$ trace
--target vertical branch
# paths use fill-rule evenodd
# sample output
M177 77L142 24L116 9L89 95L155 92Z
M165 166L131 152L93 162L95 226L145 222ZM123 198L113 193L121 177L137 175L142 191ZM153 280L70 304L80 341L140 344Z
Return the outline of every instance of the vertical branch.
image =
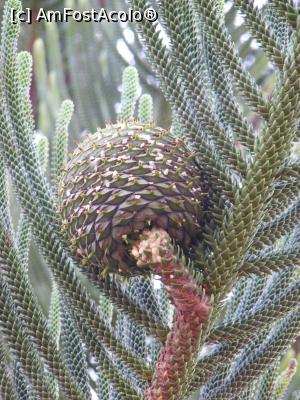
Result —
M164 230L154 228L152 231L144 232L139 241L135 243L132 253L137 260L137 265L141 267L150 263L152 273L159 275L171 297L176 309L173 326L167 338L165 346L160 355L155 371L151 386L144 394L145 400L168 400L181 398L184 394L187 378L193 369L198 351L201 334L201 327L207 317L210 306L210 295L205 292L192 277L189 270L180 259L174 255L169 236Z
M62 169L65 165L67 160L68 142L68 136L69 138L68 129L74 110L74 106L73 102L69 100L65 100L61 105L56 123L56 128L54 140L53 157L53 181L59 179Z
M122 84L121 107L121 118L125 120L130 120L133 118L135 106L137 98L138 82L138 74L136 68L132 66L130 66L124 69L122 80Z
M139 120L143 123L148 123L152 121L153 121L153 100L150 94L144 94L140 97L139 104L139 110L138 114L139 116Z

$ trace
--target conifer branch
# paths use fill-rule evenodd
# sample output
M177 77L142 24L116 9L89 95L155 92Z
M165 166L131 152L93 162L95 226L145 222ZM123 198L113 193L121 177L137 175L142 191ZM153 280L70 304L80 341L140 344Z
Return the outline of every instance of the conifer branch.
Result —
M240 279L236 286L233 288L232 295L227 302L223 323L229 323L233 320L236 313L241 300L244 296L244 294L247 289L248 284L248 280L246 279Z
M140 97L139 102L139 120L143 123L149 123L154 120L153 119L153 101L152 97L148 94L144 94Z
M235 101L234 90L230 82L230 77L225 80L221 78L226 72L223 64L218 56L213 42L211 42L203 33L203 45L205 50L208 72L207 70L208 77L210 77L212 88L210 89L214 93L216 97L214 100L217 104L216 106L217 110L220 109L218 113L220 120L225 126L227 130L229 129L233 131L233 139L237 148L241 144L244 150L247 150L253 153L255 140L254 131L243 115L237 102Z
M236 308L234 313L232 314L230 319L231 323L233 323L238 320L241 320L245 318L250 314L251 316L252 311L263 292L265 288L266 282L266 276L253 276L247 280L247 284L241 297L239 303Z
M223 0L156 1L128 0L133 9L142 12L151 4L158 7L158 21L154 23L145 18L136 26L165 95L172 108L173 131L192 154L185 165L192 161L197 179L203 179L203 191L208 192L199 231L181 251L176 252L165 232L149 219L149 231L123 236L122 268L112 264L105 251L105 260L96 257L96 266L89 268L89 253L80 266L75 259L76 246L68 248L63 236L68 219L60 227L55 187L66 160L68 129L73 109L72 103L64 101L59 117L51 164L55 164L54 189L49 188L45 175L48 164L49 144L46 136L34 133L34 122L29 92L32 72L32 60L29 53L16 51L20 24L11 24L11 8L21 9L21 0L5 0L0 51L0 329L0 397L21 399L89 399L93 388L103 400L142 399L178 400L188 397L194 389L200 390L200 400L225 399L265 400L281 396L287 385L287 374L276 379L281 356L300 329L299 241L299 187L300 167L292 154L294 142L299 139L300 99L300 40L298 11L291 1L269 0L262 12L256 9L252 0L247 3L237 0L225 18ZM102 110L104 70L98 71L99 65L90 61L90 52L83 50L88 62L82 64L79 57L85 41L94 37L94 24L83 24L85 30L76 43L77 27L73 21L67 25L66 44L66 73L74 85L72 89L78 108L75 119L89 127L103 122L103 117L118 99L110 97ZM47 47L41 37L34 45L40 121L39 127L49 133L60 103L68 94L58 42L59 35L55 24L46 24ZM263 82L262 89L257 85L239 57L239 48L244 47L240 36L243 26L227 30L228 19L236 16L235 7L244 14L248 27L276 68L269 68L256 82ZM35 240L50 273L53 289L49 320L45 316L28 277L30 237ZM129 67L130 74L122 94L121 116L129 126L133 120L137 92L136 69ZM132 45L120 26L113 37L104 27L103 37L115 48L115 38L123 38L141 72L143 85L150 70L136 40ZM7 193L6 171L18 199L21 211L16 238L10 219L10 208ZM142 95L139 104L139 118L153 128L153 105L150 95ZM108 77L109 85L120 72L113 62ZM98 383L89 375L86 356L90 357ZM272 98L266 99L263 89L274 87ZM82 0L79 5L81 10L89 9L90 0ZM173 177L167 169L162 177L169 184ZM142 204L143 196L133 205L129 203L129 211ZM105 226L100 219L95 231L104 232ZM120 210L124 205L113 195L112 200ZM75 9L75 0L66 0L66 6ZM93 77L88 92L83 80ZM124 280L123 271L126 276L134 273L143 275ZM108 221L115 236L115 221ZM73 221L79 224L67 203ZM131 158L131 147L123 152ZM163 284L154 282L158 274ZM100 62L103 67L103 52L101 48ZM111 6L118 8L117 1L113 0ZM54 58L48 57L47 51L53 52ZM123 182L119 180L120 189L124 191ZM114 238L116 247L120 238ZM240 107L245 106L245 116ZM246 101L241 103L240 94Z
M213 44L203 38L202 48L210 47L206 56L207 64L211 64L212 68L207 67L208 71L204 71L204 63L199 57L199 61L202 65L201 75L207 74L208 79L212 80L212 88L207 85L205 90L204 78L199 80L197 72L193 70L194 62L188 50L194 42L197 48L197 40L199 34L194 26L194 17L190 14L193 10L190 4L187 3L183 4L179 1L173 2L161 1L160 12L164 18L164 25L171 39L172 52L174 64L184 73L186 83L190 88L190 94L195 96L196 104L203 104L203 98L200 97L203 91L205 94L205 103L208 113L212 111L215 115L214 119L223 123L218 127L223 136L223 144L220 142L220 147L229 146L232 139L222 131L226 130L226 122L224 125L222 119L227 120L227 115L234 128L234 132L245 146L249 144L252 149L253 143L253 133L243 118L239 110L237 103L235 103L231 84L230 80L220 80L220 76L224 75L224 69L218 58L213 53L214 48ZM224 107L224 111L221 118L219 118L217 109L215 112L212 106L210 96L208 92L212 90L217 95L215 101L219 103L217 107ZM179 11L174 15L174 6ZM186 31L190 34L188 35L181 33ZM216 141L219 135L214 135ZM242 166L241 156L239 162ZM231 151L236 153L236 148ZM222 102L218 101L222 98Z
M3 95L6 91L1 91L2 101L0 108L0 120L3 131L6 130L6 134L2 135L0 142L1 147L9 169L17 190L22 207L29 220L32 225L33 232L56 278L59 288L62 288L68 299L78 311L75 315L80 323L80 328L84 336L89 335L89 329L85 329L84 324L87 324L87 320L93 320L98 322L92 324L99 338L103 338L108 347L115 350L116 354L123 359L125 363L131 364L136 371L147 371L147 368L141 367L141 362L130 356L129 352L117 343L116 339L111 336L100 317L96 307L82 286L75 274L73 262L69 258L52 222L51 215L44 213L45 209L40 207L44 203L39 197L38 191L33 195L31 191L31 181L29 176L23 172L27 169L22 167L25 161L19 151L17 143L14 143L14 131L7 116L10 115L2 109L6 102ZM8 19L10 22L10 13L8 13ZM32 173L38 172L35 169ZM16 152L11 150L16 148ZM48 204L51 199L47 199Z
M19 307L23 310L23 315L27 323L32 323L31 328L29 324L28 327L32 330L32 334L42 350L48 352L43 354L50 364L51 369L55 364L55 368L53 372L58 378L60 383L64 382L62 388L64 390L72 390L69 393L70 398L78 399L77 398L83 399L87 397L79 390L80 395L74 397L74 393L78 391L77 383L69 388L67 385L69 381L61 381L69 376L64 374L64 367L56 352L57 347L55 345L53 341L47 332L46 322L43 322L43 318L37 312L39 308L32 295L30 295L30 286L28 282L25 288L26 292L18 294L19 298L26 303L26 306L22 306L22 304L18 303ZM109 366L110 364L99 342L99 339L96 340L94 335L94 341L89 340L95 350L95 354L102 354L101 361L103 365ZM117 372L111 367L109 367L109 379L115 380L114 374ZM117 344L112 344L117 354L119 353L123 358L123 352ZM7 272L14 273L13 264L7 270ZM127 360L132 360L132 362L136 364L132 356L127 356ZM147 369L138 365L138 370L144 371ZM16 283L15 289L19 288L18 283ZM26 280L24 273L22 279ZM85 328L85 337L87 336L87 332ZM21 286L19 290L24 290ZM130 392L130 388L128 386L128 392ZM16 282L18 282L18 278L16 278Z
M230 333L230 327L241 322L236 318L238 306L233 307L233 312L230 313L226 325L224 323L224 332L220 325L221 330L224 334L223 338L211 337L212 343L215 339L221 342L225 341L214 350L211 355L206 356L197 363L196 370L189 387L191 391L195 390L206 383L209 378L216 372L216 366L228 365L231 362L238 352L250 339L256 335L256 328L258 325L258 334L261 326L256 324L256 311L259 315L258 320L262 321L261 327L263 335L268 331L267 326L278 320L299 305L298 292L298 288L299 284L295 279L296 272L295 268L290 268L274 274L270 283L266 287L250 313L249 317L254 316L249 328L245 326L245 330L240 330L231 340L230 337L226 339L226 332ZM249 279L243 281L233 298L239 303L239 299L244 298L245 290L249 284ZM279 295L278 303L274 303ZM207 340L210 342L210 333ZM274 305L274 313L271 311ZM295 298L295 302L290 300ZM294 285L290 284L294 281ZM228 339L229 343L225 343ZM216 326L216 333L218 329ZM213 335L214 329L211 333Z
M263 216L264 208L267 203L268 194L272 187L274 181L274 177L278 172L289 150L292 141L295 135L295 125L290 125L291 117L293 121L297 120L299 111L293 110L289 106L291 99L289 96L293 96L293 101L298 104L299 100L299 90L297 80L298 68L297 59L300 47L297 36L295 39L293 51L290 57L286 62L284 68L284 79L282 87L278 94L272 107L272 113L267 126L262 134L259 151L257 152L253 167L246 179L245 184L241 191L228 223L224 224L219 243L216 243L216 250L217 254L211 265L208 269L209 273L208 281L212 283L215 282L217 286L226 282L226 275L229 274L227 279L231 280L233 271L241 261L239 256L250 244L255 234L256 229L255 225ZM278 129L279 125L285 130L284 138ZM237 236L240 237L238 245Z
M276 239L277 240L291 232L294 227L298 225L300 216L300 203L296 202L288 209L282 214L278 216L275 220L271 220L269 224L267 224L260 228L255 237L252 246L254 248L261 248L264 246L272 245Z
M20 261L24 266L27 269L28 264L29 252L31 237L31 233L30 226L24 214L21 214L20 217L19 221L16 241L16 245Z
M298 308L296 311L292 312L280 322L263 343L257 348L257 343L255 342L247 348L247 356L241 359L239 364L235 370L226 378L220 387L216 388L210 392L206 399L231 399L233 395L236 396L248 385L256 379L264 370L267 366L272 365L273 362L280 357L283 351L286 350L290 343L290 341L294 339L298 333L300 328L300 312ZM251 368L251 374L249 372Z
M0 361L0 393L1 399L6 400L14 399L19 400L20 398L18 394L15 389L11 371L7 369L7 365Z
M75 321L77 329L81 336L84 337L86 344L92 349L101 372L109 382L112 384L125 395L132 396L133 400L141 400L138 394L138 390L134 385L138 387L149 383L152 373L145 365L139 365L137 370L133 372L127 367L126 363L119 362L118 357L120 353L119 353L113 348L111 357L109 357L108 353L104 348L99 341L99 337L89 331L90 327L86 326L80 329L77 321ZM130 353L130 359L135 361L135 357ZM115 362L118 362L118 369L116 366ZM123 373L127 371L127 376ZM120 370L123 372L122 374L118 371ZM137 384L137 378L139 385ZM134 379L129 379L134 377Z
M137 260L137 265L141 267L144 265L151 265L151 270L153 274L158 274L161 278L171 296L175 306L175 318L173 326L167 338L165 346L156 365L155 373L152 382L151 386L144 394L144 399L154 400L158 398L165 400L174 399L178 396L184 396L185 392L185 382L195 364L194 356L196 356L202 329L201 328L207 317L210 306L210 295L205 293L197 284L182 261L177 259L172 248L169 235L161 229L153 229L154 230L142 234L140 240L133 245L132 253ZM178 347L178 341L182 344Z
M287 181L289 182L292 178L299 178L300 174L300 164L298 163L292 163L294 164L289 164L283 167L279 173L277 178L278 182L279 183Z
M5 102L3 105L10 116L10 122L14 130L16 139L21 151L22 157L26 166L27 173L30 177L32 186L39 195L41 200L41 204L46 215L54 219L54 213L51 214L51 204L49 200L50 194L50 190L38 167L37 155L32 144L32 117L28 116L27 111L28 101L23 102L24 88L24 82L20 86L19 79L15 79L18 75L17 52L17 40L19 32L19 24L13 24L11 21L11 8L20 11L21 7L20 1L16 0L11 0L5 3L2 32L0 66L1 72L1 91L5 96ZM23 74L27 76L27 71ZM19 67L23 66L20 62Z
M61 316L61 350L65 356L66 362L73 378L81 389L87 398L90 393L88 375L88 368L86 359L86 355L84 351L82 342L74 323L74 319L71 310L70 312L61 300L60 306Z
M222 58L228 72L232 75L233 79L232 81L244 97L253 111L258 112L263 118L268 119L269 115L269 108L261 92L254 82L250 75L245 71L239 58L235 51L234 46L231 40L224 30L224 25L214 9L212 3L209 3L203 0L194 0L195 8L206 32L209 38L215 45L219 54Z
M238 320L231 324L227 324L222 327L216 328L211 332L208 338L208 342L216 342L239 341L246 337L250 338L262 329L266 328L268 325L281 319L294 309L298 307L300 294L299 286L299 282L297 282L281 291L277 289L276 292L269 296L267 303L263 303L252 312L248 313L244 318Z
M12 161L10 165L12 174L18 182L17 187L18 187L21 201L26 204L27 215L33 226L33 232L43 246L46 255L50 265L56 265L56 272L59 272L58 278L62 276L58 282L63 283L64 291L68 288L67 292L73 301L73 304L78 311L76 314L77 320L80 321L80 330L86 340L93 345L96 353L99 354L99 338L104 338L108 347L115 350L118 355L124 358L125 362L133 363L137 368L138 371L145 371L146 368L141 368L141 365L132 358L127 351L123 350L109 334L100 319L94 304L90 302L89 298L82 289L80 282L77 283L75 293L73 283L78 278L71 272L73 267L65 252L56 238L52 227L52 235L49 243L49 224L44 223L44 218L42 213L36 205L28 191L28 185L24 184L25 180L23 175L17 172L20 164L16 164ZM90 329L85 326L86 322L86 318L90 318L90 311L94 306L94 311L91 318L98 320L98 327L94 324L97 335L97 341L89 339L90 334ZM105 365L109 362L106 354L102 352L101 363ZM10 151L11 147L8 146L7 151L5 151L6 156L14 158L16 155ZM52 257L53 247L59 250L55 258ZM85 298L87 308L81 308ZM58 256L62 257L61 265L56 258ZM110 375L113 376L114 369L110 367ZM64 269L69 268L69 275L65 273ZM69 283L64 279L69 276ZM79 316L79 310L82 315L82 310L84 315ZM99 327L102 332L102 334L99 334ZM78 298L78 291L81 293Z
M8 343L11 349L15 352L22 367L24 373L28 378L30 383L31 383L34 396L38 398L40 397L48 400L52 400L51 389L45 376L44 365L36 350L32 344L29 336L18 314L7 287L1 279L0 284L0 313L1 317L0 322L0 327L3 337Z
M212 119L206 108L197 106L197 110L194 110L195 115L191 116L191 105L182 91L178 76L170 60L170 54L162 43L158 33L152 23L148 21L145 21L137 26L147 47L149 55L153 60L153 64L161 80L161 83L168 99L176 112L178 119L184 127L193 141L193 147L198 149L201 160L200 164L205 164L209 171L210 177L218 189L219 187L221 192L228 196L235 192L234 185L230 178L230 168L226 164L226 156L224 161L217 155L217 150L211 141L206 135L202 138L205 133L199 124L196 123L195 116L200 119L207 118L207 122L203 122L205 127L214 127L216 123ZM143 0L132 0L130 3L133 9L142 12L147 8L147 3ZM215 127L216 138L219 130Z
M268 211L263 219L262 224L265 225L272 223L276 219L277 219L279 215L283 215L285 210L291 209L293 204L295 204L297 199L299 198L300 187L298 179L291 179L281 184L276 185L271 199L268 206Z
M266 287L260 298L257 303L253 311L257 311L260 307L268 305L272 301L276 298L278 294L283 293L294 284L296 284L297 280L297 275L298 269L293 267L291 268L287 268L280 271L276 273L272 274L272 277L269 283Z
M132 357L124 348L118 344L115 338L109 333L108 329L101 320L94 303L90 299L83 289L78 280L74 290L74 281L78 279L74 273L72 262L68 257L52 228L51 236L49 237L49 230L51 230L45 223L40 210L36 207L35 200L30 200L31 196L28 192L28 186L24 183L24 177L15 170L18 164L12 163L10 167L11 172L17 182L19 192L20 200L26 204L25 208L28 214L26 214L32 223L35 236L38 240L49 264L53 268L53 272L58 280L59 286L63 288L68 300L78 311L75 315L80 327L83 337L87 340L90 333L90 328L88 328L86 319L92 318L94 321L91 325L93 326L92 331L94 331L98 338L102 338L106 346L115 352L125 363L132 366L135 371L144 371L145 376L149 376L149 372L145 365L142 366L140 362ZM10 157L13 153L5 150L6 156ZM53 258L53 249L57 249L56 256L57 257ZM95 341L89 341L95 345ZM94 313L90 313L94 308Z
M58 180L60 176L62 168L66 166L65 165L67 160L68 148L68 129L74 110L74 104L69 100L65 100L61 105L57 119L56 124L56 129L54 138L53 151L53 159L52 163L53 171L53 179Z
M47 137L42 134L36 134L34 137L38 158L39 164L42 171L44 174L46 171L48 166L49 156L49 142L47 138Z
M290 25L292 28L297 29L297 12L293 5L291 0L276 0L271 3L272 7L278 11Z
M138 84L139 84L138 79L138 74L136 69L132 66L128 66L128 67L124 69L123 73L122 82L121 108L121 119L129 121L133 118L137 98Z
M284 268L297 267L300 265L300 251L298 248L285 252L280 252L277 254L271 254L270 256L260 257L255 257L243 263L240 271L241 275L247 275L256 274L254 275L270 274L275 271L278 271Z
M276 39L276 37L266 24L264 18L258 8L254 6L253 0L248 1L247 3L241 0L235 0L234 4L240 11L245 17L247 26L248 26L254 38L256 38L266 53L279 69L281 70L283 66L285 57Z
M116 307L117 311L121 311L127 315L132 321L143 328L149 335L154 337L163 342L167 335L168 330L159 314L153 312L151 313L145 307L141 307L140 303L131 298L126 292L122 291L114 281L109 281L100 281L97 285L100 289L102 294ZM150 310L153 311L153 306Z
M17 395L20 399L24 399L29 400L32 396L32 394L30 390L30 386L27 381L23 374L23 371L19 363L15 360L13 360L11 369L13 374L14 380L14 384ZM51 390L50 388L50 392L53 393Z
M56 351L56 347L52 338L50 331L47 327L47 322L36 299L27 274L27 267L24 263L24 257L21 263L17 252L14 246L13 241L0 222L0 237L1 249L0 254L2 275L6 282L7 288L11 292L11 296L19 310L19 314L22 316L24 325L34 340L39 346L41 352L41 356L45 358L50 369L61 385L62 389L74 398L82 393L78 389L73 387L75 382L71 380L70 376L61 357ZM23 285L18 284L21 281Z
M0 157L0 211L3 218L7 226L11 226L11 217L9 211L8 198L7 177L7 173L6 171L4 162L1 156Z
M14 380L13 372L8 363L8 358L11 356L8 351L7 346L3 343L1 338L0 343L0 398L3 398L3 400L8 400L13 398L17 400L20 398L16 390L16 386Z
M226 373L226 369L234 357L235 357L239 347L238 346L230 345L219 345L209 356L206 356L199 360L196 366L194 374L189 384L189 394L206 384L213 377L216 372L216 368L225 368L222 372ZM242 342L238 344L242 344Z
M276 376L277 370L276 368L278 363L274 363L266 372L264 372L259 380L256 391L257 400L268 400L273 397L272 396L274 391L274 387Z
M52 282L52 286L50 304L48 320L49 329L51 333L51 335L55 341L56 343L56 348L59 349L59 345L61 332L61 300L60 298L58 289L54 280Z
M24 112L28 119L28 131L33 133L35 125L34 126L33 112L31 103L30 98L30 91L32 75L32 64L33 62L31 54L25 51L24 51L17 54L16 66L17 70L20 88L20 97L24 104Z

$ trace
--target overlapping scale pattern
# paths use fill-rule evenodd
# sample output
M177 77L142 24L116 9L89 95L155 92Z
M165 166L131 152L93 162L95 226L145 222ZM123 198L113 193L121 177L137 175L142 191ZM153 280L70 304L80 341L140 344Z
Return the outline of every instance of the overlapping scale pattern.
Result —
M93 269L97 272L116 272L130 276L147 272L145 268L139 269L128 251L128 243L136 238L139 233L154 226L162 228L187 251L192 244L201 234L201 224L203 220L203 208L205 201L205 186L201 171L183 141L176 138L167 130L135 121L131 123L122 123L111 125L87 137L76 149L62 174L59 190L59 213L62 219L61 224L63 233L69 244L71 250L79 259L81 264Z

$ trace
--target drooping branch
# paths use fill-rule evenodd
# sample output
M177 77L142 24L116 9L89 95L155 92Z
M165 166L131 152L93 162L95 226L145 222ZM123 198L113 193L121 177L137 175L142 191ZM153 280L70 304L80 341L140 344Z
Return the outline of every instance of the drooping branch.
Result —
M241 12L245 17L247 26L248 26L252 34L259 42L263 49L279 69L282 69L284 62L284 55L273 32L269 29L260 11L254 5L253 0L248 1L236 0L234 4Z

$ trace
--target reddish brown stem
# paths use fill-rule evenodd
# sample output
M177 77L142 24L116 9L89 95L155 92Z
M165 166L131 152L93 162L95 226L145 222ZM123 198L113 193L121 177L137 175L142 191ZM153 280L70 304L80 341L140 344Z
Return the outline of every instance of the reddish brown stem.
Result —
M164 347L157 362L153 379L150 388L144 393L144 400L167 400L178 399L182 397L187 376L187 374L193 366L198 352L201 333L201 326L206 321L210 306L210 297L194 280L186 266L174 254L169 235L163 229L153 229L152 231L144 232L141 239L135 245L132 252L137 260L137 264L142 266L146 264L151 266L151 270L154 274L159 275L170 295L172 301L175 306L175 316L173 325L169 333Z

